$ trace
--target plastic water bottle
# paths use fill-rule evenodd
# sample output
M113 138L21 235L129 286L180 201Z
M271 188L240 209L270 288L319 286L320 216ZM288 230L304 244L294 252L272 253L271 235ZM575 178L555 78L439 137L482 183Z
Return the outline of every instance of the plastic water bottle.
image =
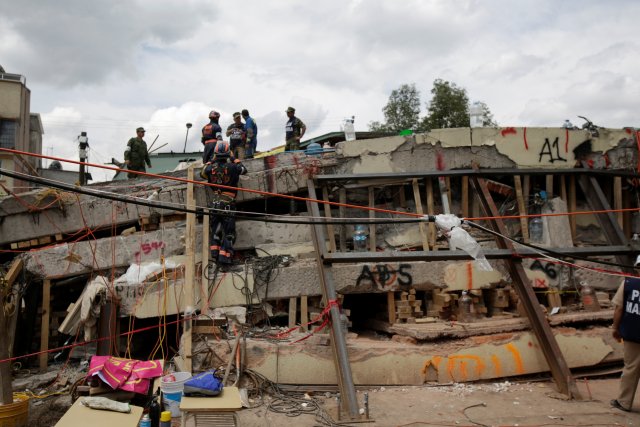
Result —
M479 102L475 102L469 107L470 119L470 127L474 128L475 127L483 127L483 121L482 117L483 113L481 104Z
M362 225L356 225L354 229L353 240L354 251L359 252L365 252L369 249L367 247L368 245L368 238L366 228L366 226Z
M469 296L467 291L463 291L461 296L458 302L459 307L458 320L460 322L468 322L472 321L472 306L473 302L471 297Z
M592 287L585 282L581 282L581 287L580 294L583 305L586 311L599 311L600 309L599 303L596 296L595 292Z
M148 414L145 414L142 418L139 423L139 427L151 427L151 420Z
M531 241L534 242L541 243L543 236L543 222L542 218L538 217L533 217L529 222L529 236Z
M351 141L356 140L356 137L354 125L354 117L353 117L349 119L345 119L344 125L343 125L345 136L345 140L347 141Z

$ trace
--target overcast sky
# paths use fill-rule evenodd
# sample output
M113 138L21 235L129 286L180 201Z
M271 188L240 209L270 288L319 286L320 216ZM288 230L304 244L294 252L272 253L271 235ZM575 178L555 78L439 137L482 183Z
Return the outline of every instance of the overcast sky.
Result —
M127 139L135 135L136 126L146 127L148 144L158 135L156 146L167 144L162 150L183 151L187 122L193 123L187 143L187 151L200 151L199 133L211 108L220 111L223 129L232 122L231 113L247 107L259 125L258 150L264 150L284 143L285 108L292 105L306 125L308 138L339 130L344 117L355 116L356 130L366 130L369 121L384 119L381 111L391 91L404 83L415 83L421 94L424 115L434 79L441 78L466 88L470 99L486 102L500 126L560 126L567 118L580 125L577 115L585 115L598 125L610 127L639 126L640 70L639 2L631 0L590 1L586 0L456 0L426 1L335 0L311 1L247 0L240 2L201 0L88 1L84 0L0 0L0 63L7 72L25 75L31 94L31 111L41 113L45 132L43 153L77 159L76 137L82 131L88 131L92 162L107 162L113 157L122 160ZM109 175L92 169L94 179L105 179Z

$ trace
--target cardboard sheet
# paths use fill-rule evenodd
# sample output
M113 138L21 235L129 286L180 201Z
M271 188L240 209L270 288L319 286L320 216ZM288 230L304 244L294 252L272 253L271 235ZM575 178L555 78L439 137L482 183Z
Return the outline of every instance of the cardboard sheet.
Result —
M81 404L80 399L78 399L58 422L54 427L111 427L115 426L122 427L137 427L142 416L143 408L131 405L131 413L127 414L115 412L91 409L86 407Z
M213 397L183 397L180 404L180 409L184 411L191 412L222 411L234 411L240 409L242 406L239 391L237 387L225 387L220 395Z

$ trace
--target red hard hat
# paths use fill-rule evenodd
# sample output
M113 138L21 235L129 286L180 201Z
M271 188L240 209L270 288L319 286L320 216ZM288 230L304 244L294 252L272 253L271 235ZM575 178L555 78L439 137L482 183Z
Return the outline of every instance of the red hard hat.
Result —
M209 118L218 118L220 117L220 113L216 112L218 111L212 110L209 114Z

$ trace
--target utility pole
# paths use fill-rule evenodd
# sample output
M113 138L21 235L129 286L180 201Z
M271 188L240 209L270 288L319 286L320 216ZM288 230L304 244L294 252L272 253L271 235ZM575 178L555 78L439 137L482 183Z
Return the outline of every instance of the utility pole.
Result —
M80 159L79 182L80 186L84 186L87 182L85 170L85 166L83 163L87 161L88 155L88 146L89 148L87 133L83 131L80 136L78 136L79 157Z

